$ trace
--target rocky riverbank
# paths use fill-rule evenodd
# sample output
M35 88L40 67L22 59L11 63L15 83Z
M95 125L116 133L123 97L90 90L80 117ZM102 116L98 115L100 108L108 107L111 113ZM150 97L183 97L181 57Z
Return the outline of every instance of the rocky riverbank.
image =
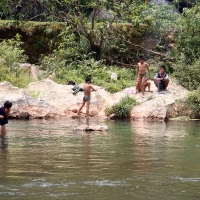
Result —
M75 95L73 95L72 85L64 85L58 84L49 79L39 81L30 84L24 89L18 88L7 82L1 82L0 85L0 103L2 106L5 100L9 100L13 102L13 105L10 117L19 119L50 118L64 118L77 117L76 111L82 102L83 92L79 92ZM169 85L169 92L162 94L157 94L157 89L151 80L151 88L153 92L145 92L145 98L141 98L139 93L135 95L135 87L127 88L121 92L113 94L109 93L99 86L95 86L98 91L92 93L90 112L90 117L107 117L105 114L104 109L120 101L121 98L127 95L136 99L140 104L131 109L130 118L134 120L159 120L163 121L171 117L177 117L180 106L177 102L182 102L188 91L172 80ZM85 107L81 116L84 117Z

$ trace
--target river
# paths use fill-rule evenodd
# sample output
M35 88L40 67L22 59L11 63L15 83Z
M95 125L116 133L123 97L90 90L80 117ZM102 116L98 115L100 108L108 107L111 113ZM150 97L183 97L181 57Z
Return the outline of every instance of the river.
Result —
M0 150L0 199L11 200L16 199L23 200L35 200L33 199L49 200L53 199L100 200L100 199L109 200L113 199L118 200L126 199L147 200L177 200L200 199L200 122L154 122L132 121L115 121L91 119L90 124L99 124L108 126L108 132L74 132L73 129L80 125L85 123L84 119L78 120L36 120L24 121L10 120L7 126L7 132L9 143L7 149Z

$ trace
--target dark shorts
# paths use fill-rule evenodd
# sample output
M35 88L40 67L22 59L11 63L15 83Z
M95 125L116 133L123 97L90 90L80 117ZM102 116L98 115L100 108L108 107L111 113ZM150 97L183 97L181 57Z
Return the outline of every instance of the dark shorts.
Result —
M0 119L0 125L2 126L8 123L8 119L4 117L3 119Z
M146 74L139 74L140 79L141 78L146 76Z
M85 96L82 98L86 101L89 101L90 99L90 97L89 96Z
M8 123L8 120L4 111L3 112L3 107L0 107L0 115L4 116L4 118L2 119L0 119L0 125L2 126Z
M165 86L164 81L160 81L160 83L158 85L158 90L161 91L165 90Z

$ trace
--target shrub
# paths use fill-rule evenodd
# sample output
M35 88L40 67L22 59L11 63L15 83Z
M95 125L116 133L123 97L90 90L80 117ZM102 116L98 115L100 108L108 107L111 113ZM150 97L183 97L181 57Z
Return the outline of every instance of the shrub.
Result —
M83 60L76 63L67 64L59 57L55 57L55 59L51 59L49 62L49 67L48 72L52 71L50 72L55 75L54 76L54 81L63 84L67 84L69 80L73 80L78 84L84 82L86 76L88 76L92 77L93 83L93 84L98 85L104 88L108 91L112 93L118 92L127 87L129 87L135 85L135 81L134 79L135 73L135 69L121 68L114 66L106 66L103 62L102 60L98 61L96 61L93 59ZM111 73L113 72L117 73L119 79L115 80L111 80Z
M16 37L16 41L15 39L8 40L4 40L4 41L0 43L0 58L1 56L0 63L0 72L1 76L0 77L0 81L7 81L14 85L14 86L21 87L25 87L32 81L28 78L27 73L27 71L22 69L20 69L20 67L18 63L27 61L25 60L28 58L23 54L24 52L20 47L21 42L20 41L18 34Z
M186 100L186 104L193 112L191 117L194 118L200 118L200 88L199 86L198 90L196 90L187 95Z
M115 114L116 118L121 119L123 119L128 118L130 111L134 105L137 105L137 101L134 99L128 96L127 96L123 98L122 98L119 103L118 103L114 105L110 108L106 108L105 111L106 115L108 115Z
M27 58L23 53L24 53L24 49L23 51L20 46L21 44L20 40L19 35L16 35L16 40L14 39L5 40L0 43L0 55L3 60L4 58L4 60L6 64L9 68L11 70L16 72L18 67L17 67L16 63L23 62L25 62Z
M178 80L181 85L189 90L197 90L199 85L200 79L200 75L199 77L200 71L200 59L199 59L192 65L185 64L185 62L184 61L177 63L174 64L174 71L173 76Z

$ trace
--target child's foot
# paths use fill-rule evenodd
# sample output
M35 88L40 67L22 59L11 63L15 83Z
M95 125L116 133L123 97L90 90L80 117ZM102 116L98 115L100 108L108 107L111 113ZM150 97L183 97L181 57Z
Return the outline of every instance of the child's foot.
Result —
M154 92L152 90L148 90L148 92Z
M144 95L142 93L141 97L144 98Z

